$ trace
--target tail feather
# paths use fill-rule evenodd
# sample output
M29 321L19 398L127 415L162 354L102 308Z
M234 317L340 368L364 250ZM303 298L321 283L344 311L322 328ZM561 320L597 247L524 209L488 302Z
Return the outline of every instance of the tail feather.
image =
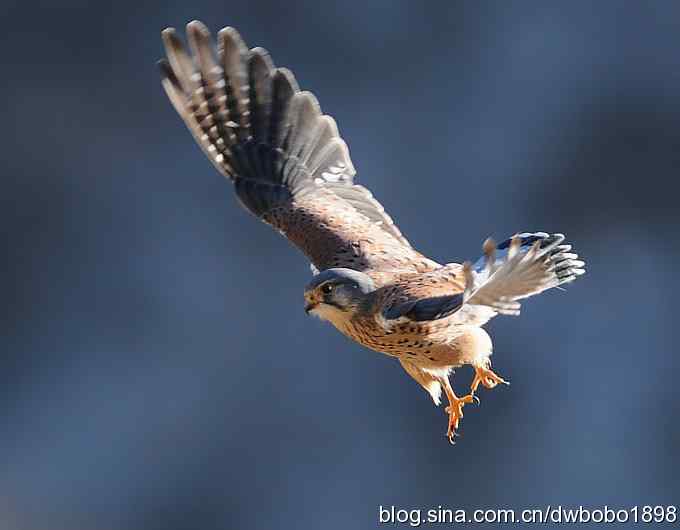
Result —
M475 305L484 305L493 308L497 313L515 315L520 313L519 300L572 281L585 272L585 264L572 249L571 245L563 244L564 234L522 233L510 238L496 246L491 239L484 243L484 256L473 265L475 289L467 303Z

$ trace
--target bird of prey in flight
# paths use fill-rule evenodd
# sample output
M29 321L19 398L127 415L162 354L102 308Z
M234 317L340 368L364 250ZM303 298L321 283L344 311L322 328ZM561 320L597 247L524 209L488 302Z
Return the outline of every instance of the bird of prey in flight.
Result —
M584 264L565 242L563 234L520 233L497 245L489 238L483 244L483 256L475 262L440 264L416 251L368 189L354 182L355 172L346 143L340 136L334 119L322 113L314 94L300 90L293 74L286 68L275 67L267 51L261 48L248 49L236 30L228 26L218 33L216 46L204 24L194 20L186 26L190 54L172 27L161 32L167 57L159 62L164 87L171 102L211 162L232 184L243 207L278 231L309 258L314 276L304 290L305 310L333 324L342 333L366 347L396 358L439 406L442 390L449 402L447 437L452 443L466 404L472 402L480 384L490 389L506 381L491 370L492 341L482 326L497 314L519 315L521 299L571 281L585 272ZM471 364L475 372L468 395L457 397L448 379L454 368Z

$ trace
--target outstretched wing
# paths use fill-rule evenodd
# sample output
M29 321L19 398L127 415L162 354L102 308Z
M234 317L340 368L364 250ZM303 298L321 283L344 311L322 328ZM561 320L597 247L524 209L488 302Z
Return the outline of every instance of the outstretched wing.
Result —
M164 87L173 105L203 150L219 171L233 182L238 197L245 208L278 230L301 250L316 268L345 267L361 270L429 270L437 265L415 251L380 204L367 189L353 182L355 172L348 149L331 117L322 114L316 98L310 92L300 91L292 73L284 68L275 68L267 52L261 48L248 49L234 28L225 28L219 32L216 50L208 31L201 22L193 21L186 28L193 56L188 54L173 28L162 31L168 60L159 61Z
M572 281L585 272L584 263L572 250L570 245L563 244L564 235L539 232L518 234L497 246L489 238L484 245L484 256L474 265L467 263L463 267L453 264L426 274L422 274L394 288L383 304L383 317L389 321L404 318L414 321L427 321L441 319L461 311L461 317L477 323L484 322L496 313L514 315L520 312L519 300Z

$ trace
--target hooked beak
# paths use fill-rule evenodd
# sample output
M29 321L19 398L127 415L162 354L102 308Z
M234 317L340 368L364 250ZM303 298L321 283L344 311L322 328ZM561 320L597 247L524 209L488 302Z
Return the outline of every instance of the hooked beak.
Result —
M308 315L318 306L320 302L317 300L313 298L306 298L305 301L304 309L306 314Z
M304 311L309 315L322 301L319 296L315 293L309 293L309 292L305 294L304 302L305 300Z

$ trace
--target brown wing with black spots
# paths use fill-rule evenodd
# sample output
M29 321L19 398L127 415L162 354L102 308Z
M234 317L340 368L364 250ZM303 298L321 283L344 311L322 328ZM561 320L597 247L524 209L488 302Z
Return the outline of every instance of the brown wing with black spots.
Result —
M437 263L427 258L409 246L405 246L393 236L358 212L350 205L327 190L319 189L314 193L300 198L296 198L289 203L276 208L264 216L264 220L276 228L303 252L319 270L335 267L344 267L365 272L372 276L377 285L381 285L394 277L393 271L417 273L431 271L439 267Z

